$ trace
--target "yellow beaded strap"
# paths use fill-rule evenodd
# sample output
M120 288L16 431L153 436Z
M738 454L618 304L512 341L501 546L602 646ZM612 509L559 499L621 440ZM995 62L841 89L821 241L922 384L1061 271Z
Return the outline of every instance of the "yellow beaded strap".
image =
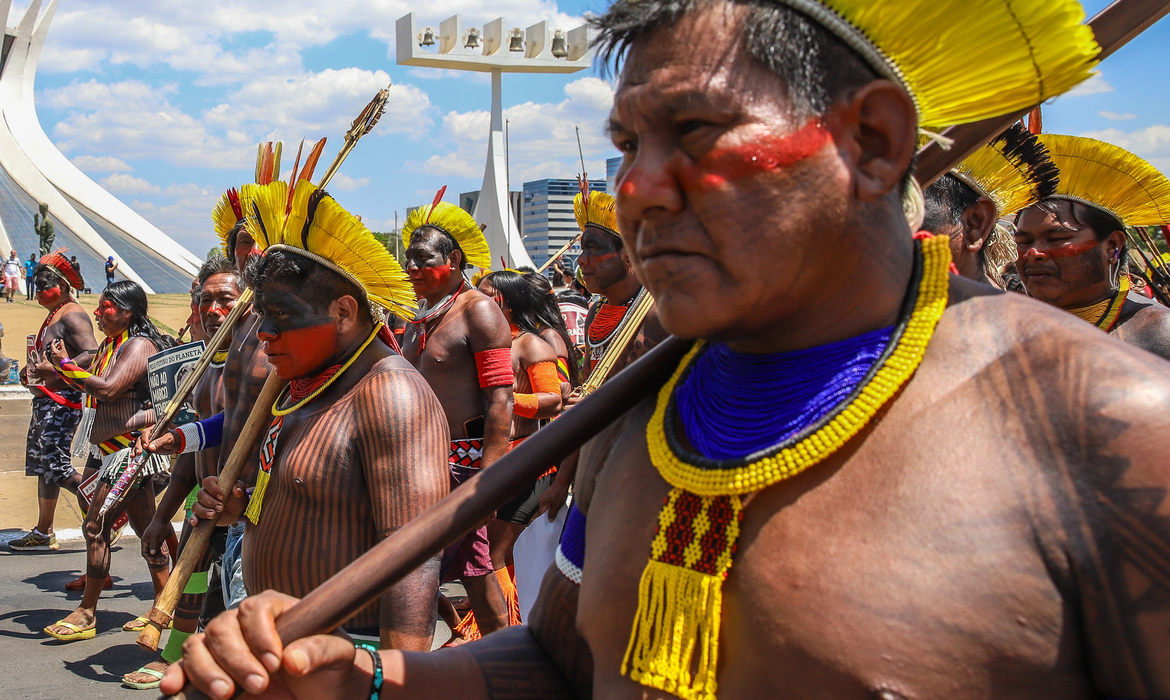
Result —
M673 393L705 344L697 342L659 394L657 407L646 429L651 462L673 487L660 513L649 559L640 580L638 608L620 673L642 684L691 700L715 700L723 583L733 562L742 514L740 495L757 491L792 476L824 460L855 436L904 385L919 365L948 300L949 240L944 236L920 240L912 279L898 324L885 352L851 395L832 413L782 444L740 460L716 461L685 453L674 432Z
M282 417L290 414L314 400L340 378L377 336L384 324L380 322L375 324L370 335L356 351L332 377L307 396L293 405L283 409L277 407L284 401L289 389L287 385L272 407L271 413L275 417Z
M1072 309L1069 312L1088 322L1108 332L1116 322L1131 287L1131 283L1128 275L1122 275L1119 282L1119 288L1111 298L1090 306Z

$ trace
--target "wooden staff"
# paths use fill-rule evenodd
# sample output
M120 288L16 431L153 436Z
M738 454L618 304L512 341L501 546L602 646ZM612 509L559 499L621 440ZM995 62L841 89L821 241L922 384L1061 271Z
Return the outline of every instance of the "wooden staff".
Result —
M596 367L592 369L589 376L576 393L581 396L587 396L599 388L605 381L616 364L640 329L644 320L654 302L653 296L644 287L633 306L628 310L619 327L615 330L612 338Z
M671 336L564 414L474 477L317 588L275 622L283 645L312 634L328 633L412 571L475 527L548 467L559 462L639 402L659 391L693 343ZM1091 25L1103 50L1105 57L1170 11L1170 0L1117 0L1093 19ZM996 122L999 130L983 128L984 138L965 135L952 151L930 150L931 157L919 162L917 177L924 188L994 137L1029 110L1024 110L1016 116L986 120L975 125ZM179 700L205 700L205 696L189 685L173 698ZM955 138L955 128L948 135Z
M345 135L345 141L342 147L318 184L318 189L324 189L361 138L371 131L383 114L389 95L389 86L379 91L352 123L350 128Z
M304 636L332 630L407 574L462 537L547 469L547 464L556 464L611 423L615 419L664 384L692 345L692 341L670 337L588 397L474 477L347 566L279 618L276 626L285 645ZM192 700L205 697L190 687L174 697Z
M954 142L948 150L937 142L931 141L918 152L917 178L924 189L971 154L993 139L1034 108L1027 108L1015 113L949 128L941 134ZM1170 0L1116 0L1088 22L1101 49L1099 60L1105 59L1170 11Z
M151 428L151 435L163 434L174 417L190 396L199 380L213 361L214 355L224 347L230 338L232 329L246 310L253 295L252 289L245 289L238 298L234 306L214 336L208 343L199 361L193 371L189 373L177 390L160 419Z
M139 646L152 652L157 651L161 633L172 621L175 607L196 566L202 558L216 525L214 519L200 519L187 540L178 561L172 570L165 587L147 616L148 622L136 640ZM217 484L223 493L229 494L240 476L247 461L251 456L259 439L268 425L271 409L285 385L274 372L270 372L263 387L223 469L217 478Z
M542 265L537 269L537 273L543 273L550 266L559 259L574 245L581 239L583 233L579 233L560 249Z

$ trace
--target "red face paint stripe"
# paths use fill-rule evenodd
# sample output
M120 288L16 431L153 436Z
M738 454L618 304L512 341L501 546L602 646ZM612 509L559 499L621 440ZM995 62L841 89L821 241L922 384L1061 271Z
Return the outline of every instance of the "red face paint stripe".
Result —
M831 139L831 135L820 121L814 119L796 131L776 136L765 136L754 142L730 148L714 149L702 157L696 169L702 186L718 186L730 179L742 178L793 166L820 151Z

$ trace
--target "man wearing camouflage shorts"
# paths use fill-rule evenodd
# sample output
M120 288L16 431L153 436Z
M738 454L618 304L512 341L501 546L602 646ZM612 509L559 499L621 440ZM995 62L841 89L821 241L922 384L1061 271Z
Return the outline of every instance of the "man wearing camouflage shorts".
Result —
M49 311L36 340L36 364L22 368L21 381L33 394L32 416L26 443L26 475L38 477L39 520L32 531L8 544L13 551L45 551L59 548L53 529L54 514L61 486L76 494L82 480L71 464L69 449L81 417L81 393L67 386L56 374L47 360L47 351L53 340L62 339L71 356L87 366L97 346L91 319L69 293L72 282L80 279L60 251L42 258L34 273L37 301Z

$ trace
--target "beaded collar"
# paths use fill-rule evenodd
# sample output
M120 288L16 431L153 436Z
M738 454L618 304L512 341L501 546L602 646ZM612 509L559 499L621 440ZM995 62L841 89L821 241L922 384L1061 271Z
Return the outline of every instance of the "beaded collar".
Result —
M1089 323L1109 332L1116 323L1131 287L1131 283L1128 275L1121 275L1118 289L1110 298L1096 304L1085 307L1070 309L1068 311Z
M852 439L897 394L917 369L947 304L950 260L949 240L945 237L922 237L915 245L914 270L898 322L887 345L865 376L837 406L778 444L739 459L713 460L686 451L678 433L674 392L705 345L698 340L659 394L656 409L646 427L650 460L672 488L660 512L649 559L639 585L638 609L620 672L639 683L689 699L715 700L722 587L734 557L742 512L740 496L761 490L820 463Z

